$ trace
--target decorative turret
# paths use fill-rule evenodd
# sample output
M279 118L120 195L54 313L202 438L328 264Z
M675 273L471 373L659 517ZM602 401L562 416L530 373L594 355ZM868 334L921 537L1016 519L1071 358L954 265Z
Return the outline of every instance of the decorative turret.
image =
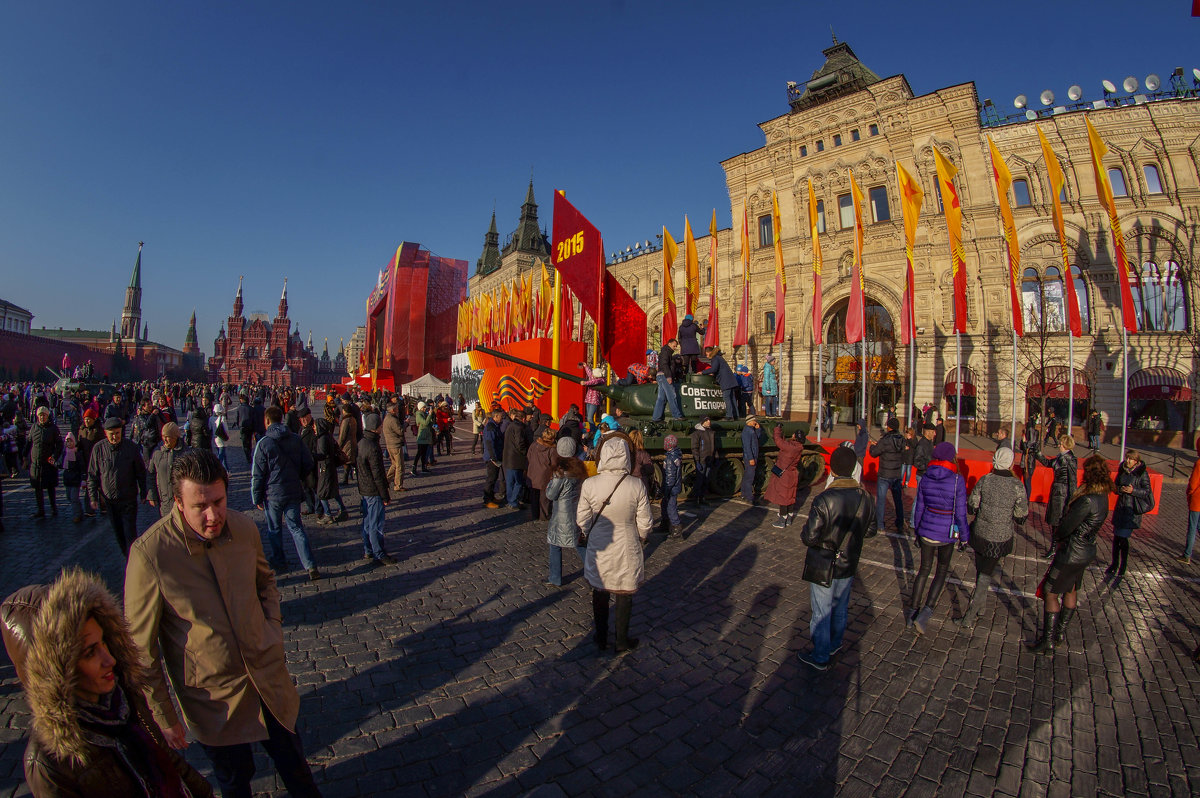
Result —
M112 343L117 340L117 323L114 318L111 328L109 342Z
M326 336L324 339L324 345L322 357L326 359L330 358L329 357L328 350L328 339Z
M191 355L199 354L196 326L196 314L194 308L190 318L188 329L185 338L183 349L184 354Z
M125 293L125 303L122 311L120 333L122 338L137 339L141 324L141 310L140 305L142 292L140 278L141 262L141 252L145 242L139 242L138 252L130 282Z
M309 353L313 353L313 338L311 328L308 333L307 346L307 350Z
M504 248L502 255L507 255L512 251L533 254L545 258L549 258L549 247L545 237L539 228L538 221L537 205L534 198L533 183L531 178L517 228L508 244Z
M141 340L145 341L149 341L148 330L148 322L144 324L142 333Z
M500 261L499 238L496 223L495 211L493 211L489 229L485 237L484 247L481 256L477 262L477 274L486 274L496 270L500 267Z
M282 295L279 304L278 314L277 318L286 320L288 312L287 289L287 278L285 277L284 279Z
M233 317L241 317L243 312L243 306L242 286L243 276L239 276L239 283L233 306Z

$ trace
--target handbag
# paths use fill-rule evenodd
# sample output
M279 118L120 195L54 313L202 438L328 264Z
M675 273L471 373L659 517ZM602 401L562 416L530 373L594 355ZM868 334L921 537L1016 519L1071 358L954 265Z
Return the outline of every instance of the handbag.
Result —
M771 474L776 477L780 477L783 476L784 472L778 465L773 465L770 471Z
M577 547L584 547L587 545L588 537L596 522L610 502L616 490L620 485L628 474L626 473L621 475L611 492L606 498L599 509L593 516L586 531L581 530L577 540Z

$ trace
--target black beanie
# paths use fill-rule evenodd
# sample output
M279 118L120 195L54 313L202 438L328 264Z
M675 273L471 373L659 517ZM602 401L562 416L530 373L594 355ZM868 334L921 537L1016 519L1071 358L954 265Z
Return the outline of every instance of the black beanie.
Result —
M851 477L857 462L857 458L852 448L839 446L831 453L830 460L830 467L833 474L839 477Z

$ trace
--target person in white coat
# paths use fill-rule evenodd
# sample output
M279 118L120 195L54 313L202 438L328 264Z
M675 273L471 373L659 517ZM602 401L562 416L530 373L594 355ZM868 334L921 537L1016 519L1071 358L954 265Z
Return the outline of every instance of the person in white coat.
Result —
M633 447L623 434L615 433L605 438L601 444L596 475L583 481L575 518L586 541L584 576L593 589L594 639L600 650L607 649L609 594L616 594L615 652L619 654L637 647L638 641L628 636L634 594L644 580L643 545L651 531L653 522L648 495L642 480L630 474L633 463Z

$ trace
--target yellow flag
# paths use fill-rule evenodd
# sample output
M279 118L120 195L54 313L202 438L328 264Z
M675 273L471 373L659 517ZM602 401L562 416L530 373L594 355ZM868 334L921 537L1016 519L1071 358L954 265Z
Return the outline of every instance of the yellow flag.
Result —
M967 316L965 253L962 243L962 210L958 192L953 182L958 170L934 147L935 162L944 213L947 225L952 261L955 317L954 324L954 332L966 332Z
M1012 183L1011 173L989 134L988 142L1002 223L1003 234L1006 242L1009 268L1010 301L1014 329L1019 336L1023 335L1023 312L1020 297L1020 252L1016 234L1016 228L1008 193Z
M1129 283L1129 269L1125 243L1122 229L1116 210L1112 190L1107 171L1104 167L1103 158L1107 151L1106 146L1089 119L1085 118L1098 194L1101 202L1109 217L1111 235L1113 243L1118 275L1118 282L1122 303L1123 325L1128 332L1138 332L1136 312Z
M699 270L697 249L689 221L685 214L685 256L687 288L685 306L685 313L695 315L699 293Z
M545 262L541 262L541 307L543 318L538 320L542 329L548 328L552 312L553 294L553 288Z
M822 268L822 255L819 240L819 215L811 178L808 182L808 207L811 239L812 243L813 300L812 323L814 342L818 344L822 343L822 282L821 278Z
M662 338L664 342L674 338L677 332L677 318L676 305L672 275L673 264L678 254L678 245L664 225L663 230L663 261Z
M1065 184L1065 176L1048 140L1039 125L1037 129L1050 183L1053 214L1053 224L1059 239L1063 273L1064 291L1068 314L1068 330L1073 337L1079 337L1082 333L1081 318L1071 265L1071 259L1067 241L1060 196Z

